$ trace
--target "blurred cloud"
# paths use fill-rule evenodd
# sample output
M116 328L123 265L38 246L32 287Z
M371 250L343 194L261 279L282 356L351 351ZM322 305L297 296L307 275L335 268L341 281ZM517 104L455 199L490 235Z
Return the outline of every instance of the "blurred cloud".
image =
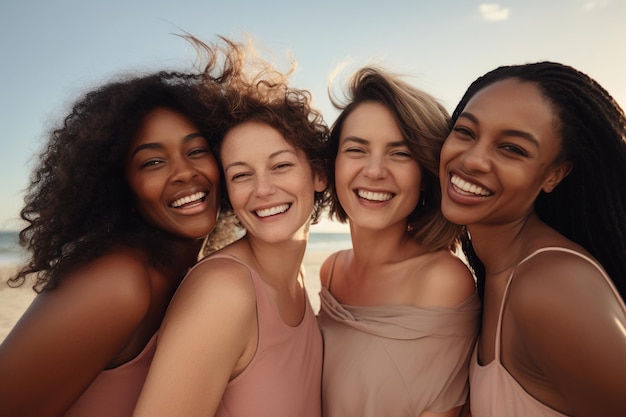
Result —
M594 10L598 8L606 7L610 1L606 0L592 0L590 1L584 1L582 7L583 11L590 11Z
M483 3L479 5L479 10L484 20L491 21L503 21L509 19L510 9L495 3Z

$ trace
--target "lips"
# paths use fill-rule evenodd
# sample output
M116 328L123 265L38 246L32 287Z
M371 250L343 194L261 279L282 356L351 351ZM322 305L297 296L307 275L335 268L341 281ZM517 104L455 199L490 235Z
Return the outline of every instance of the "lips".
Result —
M198 202L202 202L206 198L207 194L206 192L196 192L196 193L186 196L180 198L170 203L170 206L174 208L178 208L194 203Z
M359 189L355 192L359 197L371 201L381 202L390 200L393 196L393 193L381 192L376 192Z
M495 194L487 189L483 187L469 182L463 179L456 175L452 174L450 180L456 192L460 194L467 195L483 197L489 196Z
M259 217L262 218L271 216L283 213L287 211L290 207L290 204L281 204L279 205L259 210L255 210L255 214Z

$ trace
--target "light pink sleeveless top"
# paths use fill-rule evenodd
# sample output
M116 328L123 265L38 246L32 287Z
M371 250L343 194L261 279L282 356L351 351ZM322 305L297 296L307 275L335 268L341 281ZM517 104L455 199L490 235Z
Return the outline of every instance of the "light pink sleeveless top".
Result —
M131 417L145 380L156 349L156 334L154 334L140 354L132 360L115 368L102 371L82 395L66 413L63 417Z
M514 417L521 416L544 417L568 417L556 411L537 400L524 390L522 386L511 376L501 363L501 328L503 312L508 292L513 276L512 272L507 283L501 305L496 334L495 359L490 363L483 366L478 363L477 344L474 350L470 368L470 404L473 417ZM547 251L560 251L570 253L586 260L595 266L606 280L626 313L626 307L615 287L610 279L599 265L588 257L578 252L569 249L557 247L547 247L537 250L520 262L521 264L537 254Z
M217 411L214 417L241 417L245 416L266 417L321 417L321 407L322 339L314 313L307 296L304 317L299 325L292 327L284 323L275 305L266 292L265 284L257 272L241 261L231 255L215 255L205 259L213 259L217 257L230 259L248 268L256 291L257 303L258 343L256 352L252 360L244 371L228 383Z

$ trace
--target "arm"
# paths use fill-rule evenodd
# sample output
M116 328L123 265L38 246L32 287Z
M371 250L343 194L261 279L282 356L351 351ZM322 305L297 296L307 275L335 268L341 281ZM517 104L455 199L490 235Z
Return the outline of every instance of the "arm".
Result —
M247 269L229 260L217 259L208 261L192 270L180 286L168 309L159 333L156 353L133 416L162 416L211 416L215 414L229 380L244 370L255 353L257 341L256 298L254 287Z
M77 399L99 373L109 365L124 348L147 309L149 292L145 268L130 255L110 254L101 257L76 270L62 280L58 287L37 297L16 325L0 347L0 415L39 416L61 416Z
M626 407L626 331L626 315L604 279L596 268L587 262L571 254L551 253L533 261L514 282L511 288L510 308L520 332L519 337L526 341L524 353L540 374L550 388L548 393L537 390L535 395L546 395L542 400L567 414L582 416L622 416Z

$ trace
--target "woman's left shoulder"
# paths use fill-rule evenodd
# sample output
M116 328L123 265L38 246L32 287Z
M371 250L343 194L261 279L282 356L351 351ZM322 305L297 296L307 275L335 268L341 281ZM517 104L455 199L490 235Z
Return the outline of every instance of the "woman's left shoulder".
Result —
M546 250L535 254L513 270L513 280L512 285L518 293L529 291L533 293L540 292L549 295L559 295L559 299L567 295L574 296L580 295L580 288L594 289L609 296L612 292L605 277L605 273L600 264L588 255L574 250Z
M587 319L592 318L594 322L612 321L614 317L624 317L624 311L618 297L613 291L604 272L588 255L557 250L542 252L529 259L514 270L508 298L512 312L529 320L529 322L545 321L547 317L556 322L564 323L580 323L583 318Z
M429 297L434 304L439 307L456 307L476 292L476 288L475 281L469 269L463 261L448 250L440 250L427 254L427 260L422 267L422 276L426 284L426 288L429 293Z

